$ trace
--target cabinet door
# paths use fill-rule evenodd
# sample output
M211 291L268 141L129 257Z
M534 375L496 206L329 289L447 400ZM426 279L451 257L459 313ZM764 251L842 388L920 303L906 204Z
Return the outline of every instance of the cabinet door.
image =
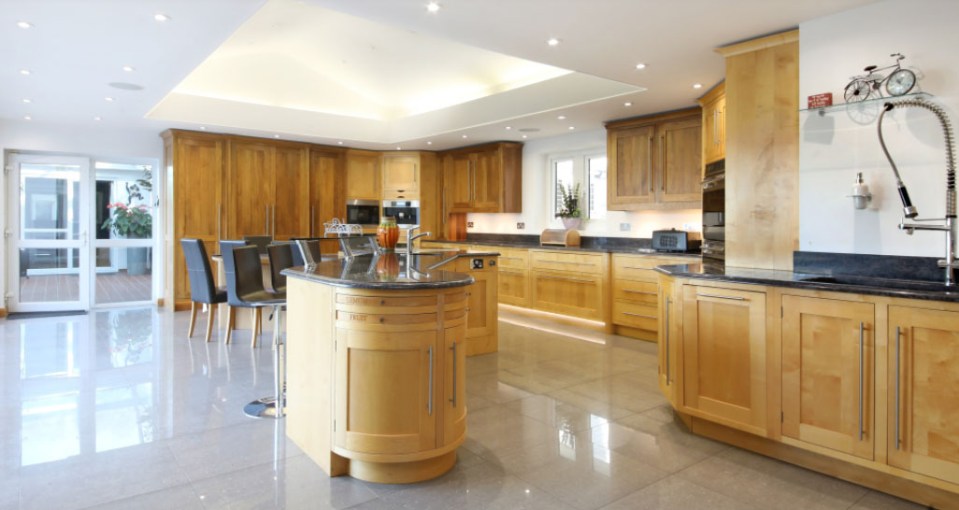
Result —
M683 289L683 407L686 412L707 418L728 426L761 435L766 435L766 352L765 293L687 285Z
M705 105L703 109L703 135L704 163L709 163L725 158L725 96L721 96L713 101Z
M268 235L271 229L269 220L272 212L274 173L273 162L274 150L270 144L232 141L229 173L228 222L228 238L241 240L244 235Z
M473 173L473 184L472 211L477 212L499 212L501 203L500 199L503 183L502 166L499 162L497 150L484 150L475 154Z
M324 236L324 222L329 222L333 217L345 219L345 197L343 191L345 187L342 177L341 154L311 151L310 158L310 208L309 237ZM340 248L337 243L325 242L320 244L323 254L336 254Z
M593 320L603 320L604 292L603 277L599 275L568 273L533 270L531 285L534 308L550 312L555 312Z
M498 272L498 302L523 307L530 307L529 294L529 281L528 270L503 267L501 266Z
M411 453L433 449L436 444L437 389L442 383L437 370L441 353L436 352L438 333L434 331L402 332L364 331L337 327L334 375L335 415L335 444L350 451L386 454Z
M608 207L612 210L621 210L636 209L638 204L648 204L655 201L653 174L655 127L651 125L636 128L612 131L608 135Z
M419 157L407 155L384 155L383 160L383 188L384 198L389 199L393 198L400 199L419 199Z
M370 152L348 151L346 158L347 162L346 191L346 199L364 199L381 200L381 194L380 153Z
M658 328L658 378L660 390L675 408L678 401L678 392L677 375L681 373L677 369L679 361L678 348L682 341L681 334L681 303L676 301L676 294L671 281L663 280L660 284L661 291L659 295Z
M701 202L702 159L701 122L698 118L664 123L658 127L659 140L657 145L659 166L658 179L660 202Z
M293 237L301 237L309 235L310 224L309 152L305 146L279 146L275 148L274 171L274 194L270 222L271 233L276 240L288 240Z
M444 364L443 403L444 408L443 425L443 438L441 444L446 445L465 438L467 414L466 389L466 363L467 349L465 339L465 324L451 328L447 328L444 332Z
M446 177L447 181L446 188L448 197L447 201L450 212L468 212L472 206L473 186L472 182L473 170L473 159L467 153L448 156L446 167Z
M467 345L467 354L471 355L495 352L498 350L498 329L496 296L498 271L495 262L497 257L460 257L457 261L456 272L471 274L475 281L468 288ZM483 262L483 269L474 269L473 262L477 260Z
M782 375L783 435L867 459L874 458L874 325L874 304L787 295L783 297L782 344Z
M889 388L888 461L890 465L954 483L959 483L959 385L959 313L955 312L922 309L900 306L889 306L889 353L888 360Z

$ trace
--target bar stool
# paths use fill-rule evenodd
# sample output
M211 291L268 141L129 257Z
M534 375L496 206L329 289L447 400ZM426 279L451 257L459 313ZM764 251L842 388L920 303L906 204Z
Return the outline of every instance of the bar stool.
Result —
M302 239L296 240L297 250L304 266L309 266L314 265L320 262L322 258L320 247L320 242L317 240L307 240Z
M286 293L286 276L280 273L285 269L295 266L294 261L292 245L287 243L270 244L267 248L268 253L272 284L274 292Z
M227 272L227 259L226 254L232 252L233 248L245 246L249 244L244 240L224 240L219 240L220 253L224 266L224 273ZM232 337L232 332L234 328L235 320L233 307L231 304L227 310L226 330L224 344L230 344ZM259 328L259 317L256 309L252 309L253 315L253 322L254 328ZM255 333L259 329L254 329Z
M272 236L266 235L246 235L243 239L248 244L256 246L260 255L265 255L268 245L273 242Z
M227 269L228 303L243 303L234 306L244 306L256 308L272 307L275 318L273 336L274 368L274 395L255 400L244 407L244 413L252 417L265 418L283 418L285 405L285 351L280 324L282 316L281 312L285 311L286 303L285 294L272 293L265 290L263 283L261 265L257 248L254 246L234 247L229 253L223 253ZM257 334L253 331L253 346L255 347Z
M194 330L198 303L209 307L208 318L205 340L210 343L212 333L214 316L217 304L227 302L226 288L219 288L215 286L212 271L204 244L202 239L182 238L181 242L190 281L191 301L191 313L188 332L188 338L192 338Z

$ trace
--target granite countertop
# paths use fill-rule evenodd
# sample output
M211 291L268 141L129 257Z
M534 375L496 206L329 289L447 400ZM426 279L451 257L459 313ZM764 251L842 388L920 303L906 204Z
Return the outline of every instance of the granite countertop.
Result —
M701 279L737 283L765 285L792 288L862 294L912 299L959 302L959 286L947 287L941 282L884 278L869 276L820 274L775 270L729 267L717 264L697 263L658 266L656 270L667 275L684 278Z
M435 243L491 246L510 248L549 250L575 251L591 253L612 253L656 256L687 257L698 260L701 258L701 253L669 252L662 252L654 251L647 247L633 246L619 246L569 247L550 245L542 245L536 243L494 240L471 240L459 241L437 240L423 240L424 243Z
M447 251L435 250L408 255L404 252L389 252L376 255L367 255L320 262L312 267L291 267L280 272L289 278L301 279L339 287L393 290L409 290L466 286L474 283L474 278L467 274L444 270L435 266L443 266L459 257L468 256L497 256L498 252L487 252Z

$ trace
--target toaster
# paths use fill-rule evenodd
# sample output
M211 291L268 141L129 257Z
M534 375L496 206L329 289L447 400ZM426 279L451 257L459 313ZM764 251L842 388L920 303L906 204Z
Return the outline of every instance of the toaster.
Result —
M699 233L691 233L674 229L653 231L651 245L652 249L659 252L694 252L699 251L701 244L701 239L699 239Z

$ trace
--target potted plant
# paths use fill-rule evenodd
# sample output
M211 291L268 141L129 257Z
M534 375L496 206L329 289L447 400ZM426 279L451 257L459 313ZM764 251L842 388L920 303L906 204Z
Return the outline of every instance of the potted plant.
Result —
M127 203L119 202L108 204L110 213L100 228L109 228L118 236L128 239L149 239L152 235L152 217L148 206L143 204L134 205L133 200L144 200L144 192L149 193L152 189L152 176L148 167L143 167L144 174L133 183L126 183ZM129 247L127 251L127 274L132 275L146 274L150 248L146 247Z
M564 226L567 230L579 228L583 214L579 207L580 195L580 185L577 183L570 188L561 183L559 184L560 200L560 207L557 211L555 216L561 218Z

